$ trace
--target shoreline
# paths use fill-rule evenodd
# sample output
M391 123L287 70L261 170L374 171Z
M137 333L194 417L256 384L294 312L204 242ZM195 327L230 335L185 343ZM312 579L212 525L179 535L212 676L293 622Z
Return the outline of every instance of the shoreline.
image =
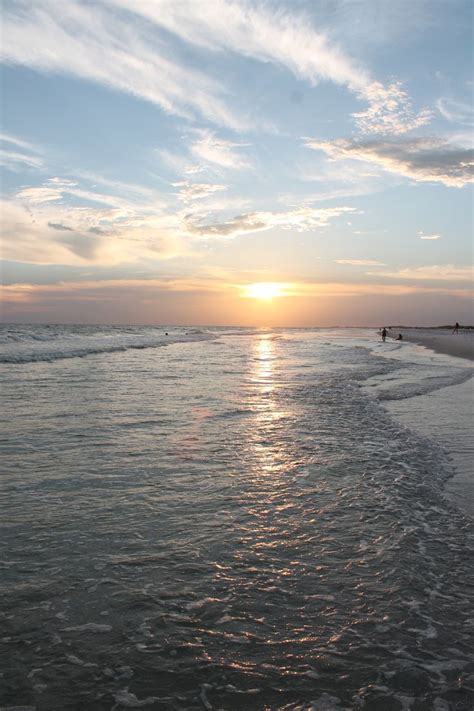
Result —
M472 420L473 370L466 382L446 386L433 392L414 396L403 401L395 400L384 403L385 407L403 423L440 444L447 454L453 468L452 474L444 485L444 491L449 499L472 520L474 520L474 483L472 461ZM454 334L447 329L409 328L399 329L392 327L389 338L394 341L400 331L403 336L403 342L416 344L437 354L446 355L467 361L464 366L469 371L468 363L474 362L474 332L470 330Z
M443 388L434 392L416 396L407 400L386 401L383 406L402 423L438 444L444 450L452 467L452 472L443 485L444 491L450 501L474 522L474 481L472 463L473 452L472 443L472 382L472 378L466 383L460 383Z
M453 334L450 330L440 329L426 329L413 327L400 330L392 327L389 336L394 341L399 332L403 333L403 341L405 341L418 344L439 353L474 361L474 333L472 330L464 331L460 330L458 334Z

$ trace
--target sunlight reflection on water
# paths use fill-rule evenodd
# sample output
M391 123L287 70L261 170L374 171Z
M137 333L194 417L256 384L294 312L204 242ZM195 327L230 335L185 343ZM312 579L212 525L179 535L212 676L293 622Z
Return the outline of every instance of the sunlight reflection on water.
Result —
M342 707L350 708L361 699L377 711L400 707L396 700L420 684L420 711L439 697L460 710L464 701L457 679L470 684L469 656L472 650L468 525L442 498L443 462L437 447L400 426L353 381L355 376L394 374L401 366L337 335L330 344L311 333L261 333L224 337L219 342L179 344L172 347L1 369L8 412L4 450L8 463L2 479L3 541L9 554L0 579L0 616L5 629L0 656L6 670L0 704L30 703L49 711L111 711L128 688L141 707L148 697L161 697L155 708L197 709L206 704L231 711L293 708L310 709L323 688L340 698Z
M270 334L265 334L255 340L254 349L253 366L250 377L253 387L253 408L256 414L255 418L248 425L252 428L248 435L251 439L255 461L255 471L265 476L283 473L284 469L290 462L281 437L283 422L289 413L281 408L281 400L277 396L281 383L275 367L278 359L277 350L278 340Z

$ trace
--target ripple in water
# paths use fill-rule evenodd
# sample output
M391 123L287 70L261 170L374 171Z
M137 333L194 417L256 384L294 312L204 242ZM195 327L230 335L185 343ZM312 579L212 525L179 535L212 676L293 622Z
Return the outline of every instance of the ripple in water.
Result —
M276 709L471 710L474 700L472 523L443 495L443 484L450 471L445 455L435 443L396 422L361 385L368 376L389 376L402 367L400 363L372 354L349 339L294 332L224 335L217 341L178 342L167 348L92 355L88 358L2 366L3 391L8 413L2 497L1 647L2 667L0 702L4 706L32 706L38 710L181 709Z

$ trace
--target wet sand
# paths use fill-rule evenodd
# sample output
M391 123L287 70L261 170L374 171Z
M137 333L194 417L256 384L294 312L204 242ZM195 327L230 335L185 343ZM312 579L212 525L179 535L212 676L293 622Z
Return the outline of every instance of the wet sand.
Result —
M472 449L472 431L474 394L473 379L465 383L447 388L428 396L421 396L414 399L414 408L408 408L397 402L391 403L388 409L397 413L402 420L427 436L435 434L438 440L448 451L457 473L445 484L447 493L465 513L474 519L474 485ZM394 339L400 331L403 336L403 340L421 345L436 352L474 361L474 330L460 330L457 334L447 329L410 328L396 329L392 328L390 334ZM444 414L445 410L449 419L449 401L456 401L457 415L462 414L462 426L457 432L451 432L448 441L443 436L443 427L447 418Z
M474 390L472 379L463 383L443 388L433 393L417 396L408 401L404 400L396 400L385 404L386 408L407 426L438 442L448 454L455 470L454 476L446 482L445 489L450 499L469 516L474 519L474 474L473 470L474 450L473 442Z
M403 336L403 340L416 343L437 352L446 354L457 357L474 360L474 330L460 330L457 334L448 329L410 328L391 328L390 337L396 338L400 331Z

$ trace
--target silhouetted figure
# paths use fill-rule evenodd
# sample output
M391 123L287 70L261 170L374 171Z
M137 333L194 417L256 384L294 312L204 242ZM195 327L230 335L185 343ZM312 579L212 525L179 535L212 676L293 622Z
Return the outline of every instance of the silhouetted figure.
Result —
M381 333L383 343L384 341L385 343L387 335L387 331L385 327L384 327Z
M400 341L404 340L403 339L403 336L400 332L395 340Z
M456 335L459 331L459 328L460 326L458 322L456 322L452 332L453 334L456 333Z

